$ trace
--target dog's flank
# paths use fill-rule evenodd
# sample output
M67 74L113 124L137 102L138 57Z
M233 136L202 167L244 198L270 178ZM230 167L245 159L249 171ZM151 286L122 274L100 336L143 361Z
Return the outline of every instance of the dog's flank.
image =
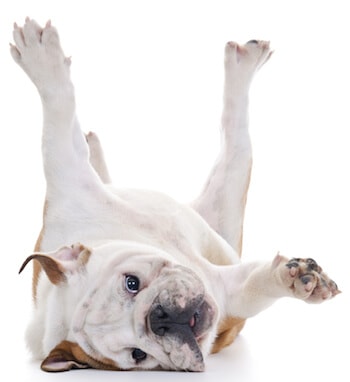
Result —
M47 186L43 226L34 252L24 263L21 270L33 259L34 265L33 289L35 300L33 316L27 331L27 341L34 355L42 359L42 370L59 371L88 367L117 370L156 369L203 371L207 354L217 352L232 342L244 326L245 319L257 314L281 297L295 297L308 302L324 302L339 293L336 285L313 259L289 259L277 254L271 262L240 263L244 215L252 162L251 145L248 130L248 96L251 83L255 74L272 55L268 42L252 40L242 46L230 41L225 47L225 79L222 121L222 148L201 194L189 205L183 205L160 193L140 190L118 190L113 187L100 143L95 133L83 134L76 115L74 87L70 78L70 59L64 56L56 29L48 22L43 28L28 17L22 28L15 24L13 34L16 45L11 45L12 56L38 89L43 109L43 161Z

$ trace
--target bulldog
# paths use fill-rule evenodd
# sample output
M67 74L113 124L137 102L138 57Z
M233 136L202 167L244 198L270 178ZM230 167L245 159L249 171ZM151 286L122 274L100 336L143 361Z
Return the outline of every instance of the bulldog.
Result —
M150 369L204 371L206 356L231 344L244 325L246 319L257 314L282 297L294 297L310 303L321 303L340 293L337 286L314 260L297 258L288 259L278 254L269 262L241 262L243 220L252 161L251 146L248 130L248 93L254 75L272 55L268 42L252 40L242 46L230 41L225 48L224 101L222 119L222 149L201 194L189 205L184 205L161 193L143 190L117 189L112 186L99 139L95 133L84 134L80 128L75 110L76 102L70 74L71 60L64 55L56 29L48 21L44 27L28 17L23 26L14 25L13 35L15 44L11 44L12 57L36 86L42 101L43 113L42 154L47 187L42 230L37 241L34 253L26 259L20 271L33 259L33 316L26 333L27 342L34 356L42 360L41 368L46 371L65 371L77 368L90 368L120 370Z

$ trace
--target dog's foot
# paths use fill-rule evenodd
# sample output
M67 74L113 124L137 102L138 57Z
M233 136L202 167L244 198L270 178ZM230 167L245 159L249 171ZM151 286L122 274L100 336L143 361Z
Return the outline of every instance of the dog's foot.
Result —
M319 303L329 299L340 293L336 283L327 276L316 262L316 261L310 258L303 259L299 258L294 258L289 261L280 255L277 255L273 263L273 267L276 267L277 274L280 281L295 297L311 303Z
M270 58L273 53L270 48L270 43L266 41L251 40L242 46L234 42L227 42L225 50L225 62L226 72L229 77L231 77L235 84L249 85L250 81L254 75L256 71L260 69L266 62Z
M15 22L13 34L15 45L11 45L11 53L13 58L32 80L39 90L48 90L58 84L61 86L64 81L69 78L69 73L70 59L65 57L61 47L57 30L52 26L50 21L46 23L44 28L40 27L36 21L27 18L23 27L19 27Z

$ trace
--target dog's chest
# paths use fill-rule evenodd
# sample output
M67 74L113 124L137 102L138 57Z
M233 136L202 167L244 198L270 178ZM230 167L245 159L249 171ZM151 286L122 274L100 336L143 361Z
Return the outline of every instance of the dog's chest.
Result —
M78 242L90 246L106 241L117 240L127 240L152 245L167 251L183 253L197 252L201 242L209 229L198 215L191 209L176 202L169 197L156 192L127 190L129 191L119 191L117 195L111 194L109 200L94 201L81 199L75 204L48 202L45 214L43 234L40 246L40 251L50 251L64 245L68 245Z

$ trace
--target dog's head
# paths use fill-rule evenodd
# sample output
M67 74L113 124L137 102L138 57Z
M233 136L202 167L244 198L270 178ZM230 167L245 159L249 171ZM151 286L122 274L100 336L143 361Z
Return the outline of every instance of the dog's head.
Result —
M22 268L32 259L38 260L53 286L44 308L52 311L47 316L62 316L61 325L65 327L59 342L42 363L42 369L49 371L62 371L71 369L88 367L114 369L162 369L200 371L204 369L204 358L208 353L215 335L218 312L216 304L208 293L205 284L195 271L176 263L173 259L164 252L151 247L122 242L118 242L91 249L78 245L62 248L57 252L48 254L36 253L28 258ZM50 330L57 330L49 325L45 328L44 339L51 336ZM71 306L58 306L63 301Z

